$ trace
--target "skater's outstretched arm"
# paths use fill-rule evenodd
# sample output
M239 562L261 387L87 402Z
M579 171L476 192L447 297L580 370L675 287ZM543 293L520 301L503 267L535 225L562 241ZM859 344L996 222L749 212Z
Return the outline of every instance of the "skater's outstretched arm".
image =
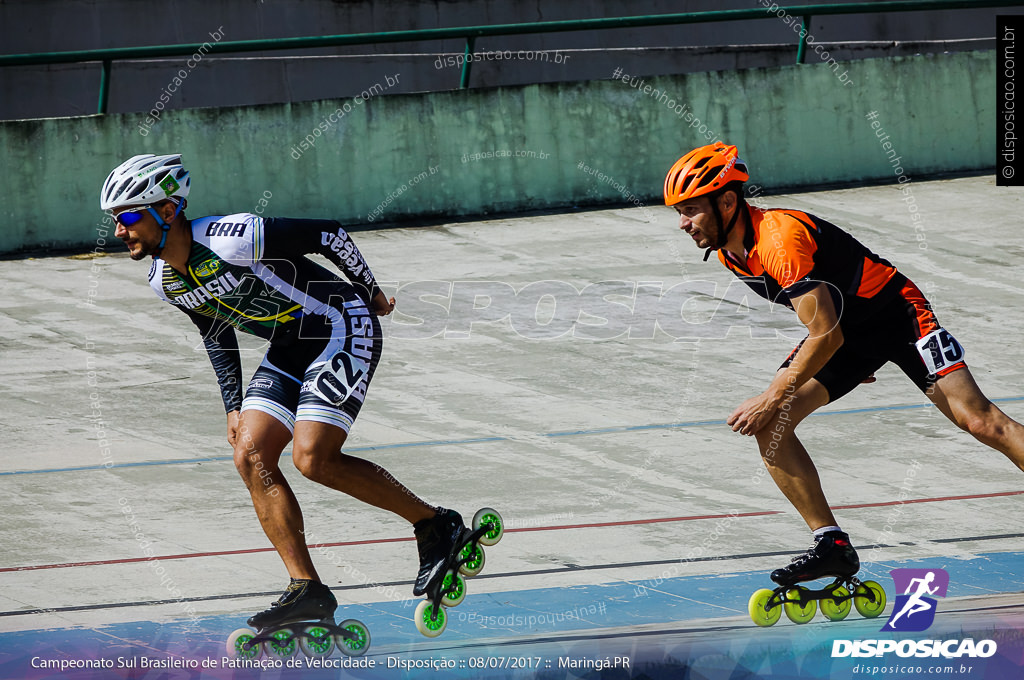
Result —
M237 340L233 327L226 322L216 320L186 309L181 308L189 317L197 327L203 339L204 345L216 375L227 417L227 437L230 445L235 446L239 412L242 402L242 369Z
M318 253L331 261L360 292L360 297L368 304L372 304L380 291L368 264L346 230L337 221L325 220L282 218L266 218L264 222L263 234L264 238L263 250L260 256L263 260L291 259L308 254Z
M747 435L754 435L769 422L779 407L822 368L843 343L843 337L838 318L827 284L822 283L804 293L790 299L801 322L808 328L808 334L788 367L779 371L765 392L744 402L732 413L727 421L734 431Z
M299 256L316 253L328 258L360 291L360 295L376 316L385 316L393 311L395 304L394 298L388 299L379 288L367 262L345 229L337 221L283 218L267 218L264 222L263 231L264 243L261 258L272 260L277 258L292 259Z

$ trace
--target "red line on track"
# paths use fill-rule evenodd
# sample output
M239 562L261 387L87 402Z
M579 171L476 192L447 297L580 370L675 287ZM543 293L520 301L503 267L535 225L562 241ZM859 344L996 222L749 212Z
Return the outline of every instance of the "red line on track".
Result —
M1001 497L1020 495L1024 495L1024 491L1011 491L1009 492L999 492L983 494L953 496L895 501L872 503L835 506L830 506L834 509L850 509L899 505L903 504L936 502Z
M731 517L750 517L781 514L781 511L765 511L761 512L739 513L734 515L726 514L647 519L585 524L514 528L506 531L510 533L515 532L559 530L619 526L624 526L672 522L715 519Z
M275 552L273 547L248 549L180 554L149 557L128 558L0 568L0 573L47 569L135 563L153 560L158 561L269 552ZM631 520L596 523L515 528L507 529L507 533L534 531L546 531L623 526L716 519L731 517L755 517L782 514L781 510L744 513L707 515ZM924 503L1024 495L1024 491L1012 491L981 494L943 497L836 506L832 509L850 509L888 506L913 503ZM340 547L412 541L414 537L401 537L318 544L309 547Z
M152 559L157 561L268 552L276 551L273 547L262 548L169 555L149 557L127 558L54 564L0 568L0 573L20 571L144 562ZM778 514L779 510L762 512L740 513L736 515L723 514L665 518L660 518L584 524L515 528L507 529L506 533L533 531L544 531L647 524L714 519L730 517L749 517ZM412 541L414 537L372 539L356 541L316 544L307 547L339 547Z

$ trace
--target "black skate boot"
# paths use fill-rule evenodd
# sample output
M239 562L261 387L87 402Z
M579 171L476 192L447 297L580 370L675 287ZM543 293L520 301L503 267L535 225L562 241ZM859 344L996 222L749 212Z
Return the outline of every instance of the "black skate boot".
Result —
M321 583L307 579L292 579L287 589L277 601L273 602L270 608L256 614L248 619L248 624L259 630L277 627L285 624L305 621L332 620L337 606L337 600L328 587Z
M859 558L846 533L838 531L830 531L817 538L811 547L804 553L794 558L786 567L773 571L770 575L771 580L783 587L824 577L847 578L856 574L860 566Z
M336 647L346 656L358 656L364 654L370 646L370 633L364 623L354 619L348 619L339 624L335 623L334 616L337 606L337 599L326 585L307 579L292 579L286 591L270 608L249 618L247 623L258 630L255 634L248 628L236 630L227 639L226 650L229 658L254 660L265 654L277 659L291 658L300 650L308 657L327 658Z
M437 579L441 578L455 559L464 535L468 531L460 514L453 510L438 508L437 514L432 518L418 522L414 526L414 532L417 540L420 559L420 568L414 585L413 594L417 596L424 594Z
M467 596L466 578L475 576L483 570L485 563L484 546L494 546L503 536L504 524L500 514L491 508L481 508L473 517L471 528L466 526L461 515L457 511L438 508L434 517L416 523L414 527L420 558L420 567L413 589L415 595L427 595L416 608L414 621L418 630L427 637L436 637L444 631L447 624L446 608L458 606Z

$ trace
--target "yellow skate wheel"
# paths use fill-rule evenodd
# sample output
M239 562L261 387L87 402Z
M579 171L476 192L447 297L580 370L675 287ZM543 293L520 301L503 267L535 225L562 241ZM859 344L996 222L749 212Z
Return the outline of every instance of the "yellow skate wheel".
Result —
M748 604L748 611L751 618L756 625L763 627L773 626L780 619L782 612L782 608L777 605L768 610L766 607L774 592L769 589L759 589L750 598Z
M467 589L465 580L457 571L453 570L447 573L442 581L441 592L445 593L441 600L441 604L446 607L455 607L462 603L467 594Z
M499 542L503 535L504 530L503 521L500 514L495 510L491 508L481 508L474 516L472 525L474 529L480 528L486 524L491 524L492 528L479 538L479 543L486 546L490 546Z
M855 594L854 605L859 613L866 618L874 618L880 615L884 609L886 604L886 597L885 592L881 585L874 581L865 581L856 589ZM873 596L873 602L867 598L868 590Z
M422 600L416 608L414 621L417 628L424 636L432 638L438 636L445 630L447 622L446 609L442 606L436 606L436 613L433 603L429 600Z
M346 656L361 656L369 649L371 640L369 631L365 624L355 619L350 619L340 622L339 627L353 634L355 638L349 639L339 634L335 634L334 641L338 649Z
M286 660L294 656L298 651L298 641L297 637L290 628L283 628L271 634L272 639L263 643L264 653L270 658L282 660Z
M846 618L852 609L852 604L850 599L841 599L849 597L849 591L844 587L840 586L833 591L834 596L840 598L840 602L831 598L827 598L820 600L820 608L823 615L831 621L840 621Z
M322 625L313 625L304 627L304 634L300 636L298 640L300 649L306 657L321 659L329 657L332 653L335 646L333 637L328 629Z
M234 631L229 636L227 640L226 647L227 657L235 659L254 660L260 658L263 652L262 647L259 643L252 644L251 640L255 639L256 635L251 629L243 628Z
M797 602L787 602L783 605L786 616L793 622L797 624L804 624L810 621L814 616L817 610L817 603L813 600L809 600L802 606ZM798 599L800 596L800 592L808 592L807 588L798 586L787 591L786 596L787 599Z

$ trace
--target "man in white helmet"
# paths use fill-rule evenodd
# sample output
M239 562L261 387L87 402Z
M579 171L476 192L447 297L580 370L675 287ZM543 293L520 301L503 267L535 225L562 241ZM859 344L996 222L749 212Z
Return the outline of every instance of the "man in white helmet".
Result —
M443 579L468 532L459 513L428 505L376 464L340 452L359 410L381 353L381 330L376 317L392 313L396 301L381 292L366 262L344 229L335 221L267 218L245 213L188 220L183 212L191 183L178 155L146 155L132 156L110 173L101 190L101 208L112 212L117 223L115 235L123 240L134 260L153 257L148 279L157 296L181 309L199 329L219 382L227 417L227 431L236 466L248 488L262 527L285 563L292 580L281 599L248 621L261 630L299 621L331 618L338 603L328 587L321 583L302 535L303 519L299 506L277 463L285 446L293 440L293 463L305 477L402 516L414 525L421 563L413 591L417 596ZM234 328L269 340L270 347L243 394L240 357ZM347 282L305 257L309 253L323 254L345 274Z

